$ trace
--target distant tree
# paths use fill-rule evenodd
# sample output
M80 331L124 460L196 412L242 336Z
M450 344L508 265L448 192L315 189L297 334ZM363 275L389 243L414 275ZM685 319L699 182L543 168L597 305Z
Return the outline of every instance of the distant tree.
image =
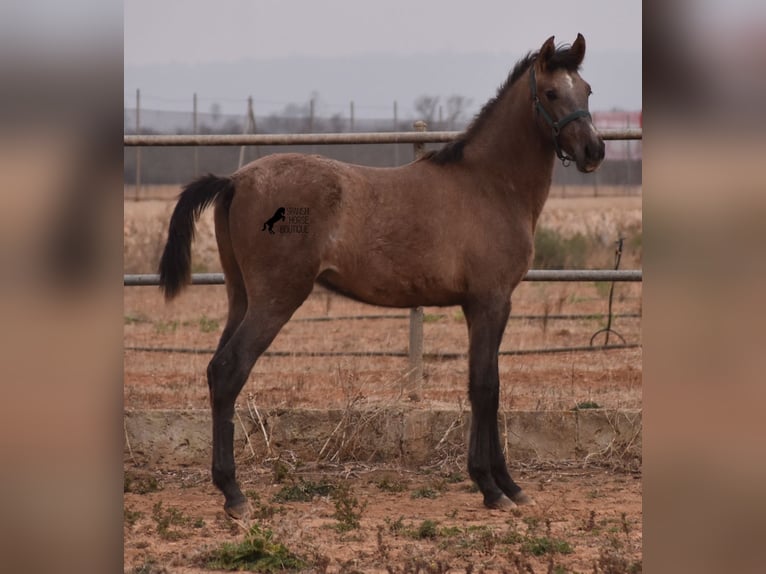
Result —
M446 120L448 125L448 129L452 130L456 129L457 124L461 122L466 111L472 102L472 100L461 95L453 94L446 99Z
M433 125L435 119L435 115L438 108L439 100L439 96L421 95L415 100L414 107L418 115L418 119L424 120L428 125Z
M225 134L238 134L243 132L244 128L244 124L234 118L228 118L222 127L221 132Z
M210 113L212 117L212 120L214 124L218 123L221 115L221 105L215 101L210 108Z
M332 115L329 119L328 123L329 131L334 132L340 132L344 131L346 124L345 120L340 113L337 113Z

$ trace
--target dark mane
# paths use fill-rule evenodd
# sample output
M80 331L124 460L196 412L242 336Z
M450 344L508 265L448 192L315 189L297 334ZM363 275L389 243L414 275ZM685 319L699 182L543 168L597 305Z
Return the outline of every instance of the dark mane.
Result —
M475 133L480 130L492 113L506 91L523 75L538 56L538 51L526 53L528 54L516 63L506 80L498 89L497 94L485 104L465 131L454 140L446 144L439 150L429 152L422 158L440 165L459 162L462 158L465 147ZM548 64L551 71L563 68L569 71L577 71L579 67L576 56L570 50L570 45L566 44L558 47Z

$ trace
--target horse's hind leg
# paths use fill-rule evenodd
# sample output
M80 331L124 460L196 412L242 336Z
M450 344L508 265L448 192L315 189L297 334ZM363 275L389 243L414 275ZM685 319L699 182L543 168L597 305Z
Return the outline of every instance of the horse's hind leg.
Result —
M227 320L218 344L216 352L220 351L229 340L242 321L248 308L247 292L241 270L233 252L230 236L229 219L229 205L217 204L215 212L215 232L220 261L225 277L225 284L228 302L228 313Z
M212 473L213 482L226 497L224 508L228 514L236 518L246 517L248 513L247 502L236 481L233 448L234 426L233 422L235 401L246 381L256 361L268 347L283 326L312 290L311 285L299 292L294 291L288 296L282 296L278 301L272 299L249 300L247 310L239 324L226 342L222 344L210 362L207 371L213 422L213 450Z
M491 508L510 508L516 503L530 502L528 498L510 476L502 450L497 423L499 399L498 351L510 311L510 300L499 297L494 301L485 299L480 303L463 306L469 329L469 395L472 407L472 417L468 459L468 467L471 478L476 482L484 497L484 504Z

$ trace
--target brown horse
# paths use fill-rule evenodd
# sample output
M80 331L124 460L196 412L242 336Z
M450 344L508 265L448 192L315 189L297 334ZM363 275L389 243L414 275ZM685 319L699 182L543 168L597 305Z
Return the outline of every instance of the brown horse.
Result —
M510 476L501 448L497 423L499 388L498 351L509 314L511 293L525 275L532 261L535 226L549 192L555 156L575 163L581 172L593 172L604 158L604 144L587 113L590 88L577 72L585 54L585 39L580 34L572 45L557 48L551 36L540 49L519 61L495 97L485 105L470 127L450 144L408 165L394 168L373 168L346 164L318 156L275 154L250 163L229 177L204 176L184 188L170 221L168 239L160 264L161 286L168 300L176 296L190 279L190 245L197 216L209 205L215 203L215 231L229 302L228 319L207 372L213 421L212 479L225 496L225 511L233 517L247 516L248 505L236 481L233 451L234 403L258 358L310 293L315 282L364 303L395 307L461 305L467 321L469 340L469 398L473 406L467 468L489 508L507 508L532 501ZM287 220L274 235L260 232L260 225L284 205Z

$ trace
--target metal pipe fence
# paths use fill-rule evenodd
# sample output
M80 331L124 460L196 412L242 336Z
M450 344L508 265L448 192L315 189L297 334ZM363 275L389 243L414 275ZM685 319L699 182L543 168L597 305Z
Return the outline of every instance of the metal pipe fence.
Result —
M317 145L368 144L405 144L446 143L452 141L463 132L453 131L425 132L414 131L410 132L337 133L277 134L239 134L223 135L207 134L185 135L124 135L124 145L129 147L144 146L242 146ZM642 129L621 129L619 130L604 130L600 132L604 140L642 140Z
M535 282L576 282L601 281L642 282L642 270L532 270L528 271L523 280ZM159 274L124 274L124 286L159 286ZM192 285L224 285L224 273L198 273L191 276Z

